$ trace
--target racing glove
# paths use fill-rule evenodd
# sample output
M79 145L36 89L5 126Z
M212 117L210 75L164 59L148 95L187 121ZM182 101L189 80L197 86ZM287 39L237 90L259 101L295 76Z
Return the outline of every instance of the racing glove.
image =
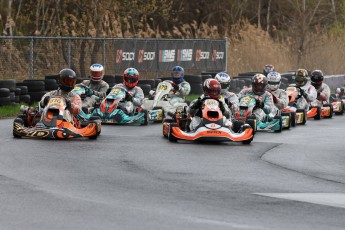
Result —
M179 85L177 84L173 84L173 87L175 91L178 91L179 89Z
M222 101L219 101L219 107L222 112L223 114L225 110L225 109L224 105Z
M43 101L43 107L45 107L48 103L50 99L50 96L46 96Z
M133 97L130 93L126 92L125 100L128 101L132 101Z
M264 106L264 103L262 101L258 100L256 100L256 106L257 108L261 108L261 110Z
M306 98L307 96L306 91L305 93L305 89L304 91L301 87L300 90L300 95Z
M86 90L86 95L89 97L93 95L94 93L94 92L91 88L87 87Z
M67 109L71 108L72 104L70 100L66 99L66 109Z

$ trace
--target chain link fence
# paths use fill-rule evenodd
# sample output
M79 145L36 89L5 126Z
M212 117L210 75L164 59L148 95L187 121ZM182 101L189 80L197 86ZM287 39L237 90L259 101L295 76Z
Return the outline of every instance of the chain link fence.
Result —
M42 79L46 76L58 74L61 69L66 68L71 68L76 71L78 77L83 78L88 77L90 65L94 63L101 63L105 69L105 74L116 75L122 74L124 69L116 69L115 63L118 59L116 50L126 39L107 38L56 37L12 36L14 37L0 36L0 59L1 63L0 74L0 80L13 79L18 82L27 79ZM175 60L170 64L176 64L190 66L190 74L199 74L202 70L192 63L198 60L197 52L204 54L200 49L204 49L209 60L200 60L209 62L208 66L212 65L217 62L219 69L225 69L226 61L226 40L221 40L215 49L213 41L197 40L183 40L171 39L168 43L172 50L176 50ZM152 43L153 39L127 39L129 45L126 49L132 49L132 52L136 54L144 48L139 46L146 41ZM179 62L180 52L177 47L182 47L181 52L189 51L193 58L184 63ZM153 42L158 44L154 47L156 55L154 61L159 61L162 51L158 49L159 44L166 42L166 40L159 40L155 39ZM148 78L145 76L158 77L158 69L140 71L142 78ZM133 60L128 63L128 67L139 63ZM198 64L202 66L207 66L205 65L199 60ZM202 42L203 48L199 48ZM222 60L218 60L220 56Z

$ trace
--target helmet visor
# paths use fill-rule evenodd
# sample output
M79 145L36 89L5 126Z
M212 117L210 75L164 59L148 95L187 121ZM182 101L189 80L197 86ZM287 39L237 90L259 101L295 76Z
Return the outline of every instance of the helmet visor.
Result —
M61 76L60 79L60 81L62 85L74 87L76 83L77 79L76 78L72 78L69 76Z
M138 81L138 78L134 77L127 77L125 78L126 82L130 83L134 83Z
M173 79L174 78L178 78L182 77L181 71L173 71L172 74Z
M221 87L221 89L228 89L230 85L230 83L220 83Z
M103 73L102 71L91 71L91 76L100 77L104 74Z
M306 78L302 76L296 76L295 79L297 85L299 86L303 86L305 84Z
M281 82L268 81L268 84L271 85L277 85Z

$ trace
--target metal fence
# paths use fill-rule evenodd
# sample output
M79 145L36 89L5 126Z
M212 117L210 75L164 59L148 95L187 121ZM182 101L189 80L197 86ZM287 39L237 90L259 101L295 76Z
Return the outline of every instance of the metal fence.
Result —
M105 38L55 37L13 36L14 37L0 36L0 79L15 79L17 82L25 79L43 79L44 76L55 75L63 68L69 67L75 70L78 76L83 78L88 76L89 72L89 68L92 63L99 63L105 66L105 74L117 75L122 73L125 67L136 67L143 76L149 76L158 77L161 72L170 70L172 66L177 65L184 66L186 70L197 72L226 70L227 56L226 50L227 44L226 39L222 40L190 39L127 39Z

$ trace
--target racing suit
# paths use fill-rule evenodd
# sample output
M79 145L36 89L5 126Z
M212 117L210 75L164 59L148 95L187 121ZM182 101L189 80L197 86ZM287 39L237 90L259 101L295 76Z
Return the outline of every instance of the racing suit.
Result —
M136 86L130 89L124 84L123 83L117 84L113 87L122 87L126 89L128 93L132 96L132 100L130 101L119 102L119 108L121 108L125 113L129 114L133 114L135 111L140 112L143 108L141 107L143 103L144 98L144 94L142 89L138 86ZM125 108L130 108L129 110Z
M46 106L44 103L44 99L47 97L60 96L62 96L67 99L70 103L71 101L71 106L67 109L65 110L64 114L64 118L65 120L74 124L73 119L73 115L79 114L81 112L82 104L80 96L71 92L67 92L63 90L59 89L56 90L52 91L51 91L47 93L44 95L39 103L40 107L42 108Z
M189 125L190 130L195 130L200 124L202 120L202 109L201 111L202 104L201 100L208 97L203 94L197 99L193 100L187 110L187 111L192 117L192 119ZM230 128L232 127L232 123L230 120L231 111L230 110L223 97L221 95L218 100L221 111L223 115L224 126L226 126Z
M324 102L329 103L329 100L331 92L330 88L327 84L323 83L322 83L320 87L317 90L316 88L317 94L317 100L321 101L319 102Z
M272 118L277 114L277 107L274 105L273 98L272 94L270 92L266 91L262 94L261 95L257 95L253 92L252 88L246 88L244 89L243 89L239 92L238 97L240 99L245 96L251 96L253 97L262 104L263 108L256 107L253 109L253 113L260 121L264 121L267 117Z
M99 81L85 80L80 84L87 86L92 90L92 95L88 95L88 93L84 100L83 98L83 102L82 106L87 108L94 107L95 103L100 99L98 98L104 98L106 97L106 93L109 87L108 83L102 80Z
M221 96L223 97L225 102L228 106L230 110L230 117L238 111L239 107L239 100L236 94L232 92L226 91L228 92L221 92Z
M268 91L272 94L274 105L278 108L276 109L280 110L287 107L289 102L289 98L287 93L286 91L282 89L278 89L273 91L270 91L268 88Z
M296 101L296 108L299 109L309 110L309 104L317 98L317 92L314 86L311 85L310 81L308 81L303 87L299 87L294 84L293 84L289 86L295 87L299 90L300 94Z

